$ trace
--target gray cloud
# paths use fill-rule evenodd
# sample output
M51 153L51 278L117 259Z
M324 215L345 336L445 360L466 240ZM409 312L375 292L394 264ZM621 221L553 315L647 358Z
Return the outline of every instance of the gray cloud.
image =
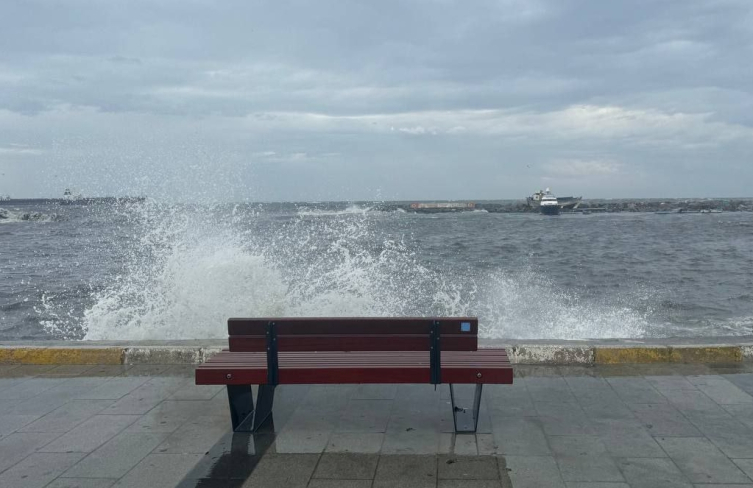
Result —
M739 196L750 192L743 182L753 180L753 64L753 5L747 0L688 2L683 0L594 2L544 0L368 2L282 2L138 1L121 4L80 0L71 2L11 1L0 3L0 155L0 192L28 196L57 195L67 185L89 193L147 193L183 200L202 192L208 198L292 199L447 198L519 198L545 183L557 191L594 196Z

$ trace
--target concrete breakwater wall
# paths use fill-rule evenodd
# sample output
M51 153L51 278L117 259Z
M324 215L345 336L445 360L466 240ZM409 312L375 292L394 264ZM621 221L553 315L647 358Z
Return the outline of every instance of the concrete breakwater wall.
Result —
M623 339L591 341L508 341L504 340L482 341L481 347L506 347L512 364L547 365L587 365L610 364L673 363L728 364L753 361L753 337L732 338L666 339L648 341ZM226 341L216 340L196 341L86 341L76 342L64 341L8 342L0 343L0 365L37 364L199 364L226 347Z

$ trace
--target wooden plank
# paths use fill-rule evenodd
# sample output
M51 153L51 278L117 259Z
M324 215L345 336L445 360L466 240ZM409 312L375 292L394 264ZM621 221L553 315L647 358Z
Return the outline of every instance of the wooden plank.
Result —
M334 335L304 335L300 334L288 335L278 333L278 348L279 352L288 351L428 351L430 344L428 334L424 335L407 334L399 335L388 334ZM440 342L443 351L477 351L477 337L466 335L444 335ZM229 340L230 350L236 352L249 351L266 351L266 338L258 336L231 336Z

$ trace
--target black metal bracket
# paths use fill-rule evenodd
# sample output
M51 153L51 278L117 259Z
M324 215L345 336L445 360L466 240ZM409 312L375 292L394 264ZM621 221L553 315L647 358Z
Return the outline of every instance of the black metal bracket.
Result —
M259 385L257 402L254 408L252 388L248 385L227 385L227 389L231 415L232 426L234 432L257 432L268 420L272 420L272 410L274 398L275 385Z
M267 357L267 366L268 374L267 385L277 385L278 383L279 366L278 355L278 349L276 327L275 322L269 322L267 325L266 335Z
M432 324L430 334L430 383L436 385L441 383L441 355L440 332L440 322L435 320Z
M454 385L450 384L450 389L451 401L453 412L453 419L456 433L476 433L478 425L482 391L483 384L476 384L474 396L474 401L472 410L457 406L455 400Z

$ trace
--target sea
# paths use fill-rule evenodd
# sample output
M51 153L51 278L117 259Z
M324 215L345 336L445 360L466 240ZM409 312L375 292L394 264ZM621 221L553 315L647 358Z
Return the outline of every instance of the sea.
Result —
M170 204L146 200L72 204L59 201L0 202L0 340L200 339L225 337L228 317L285 316L479 316L480 334L486 338L535 339L639 338L753 335L753 212L697 214L612 213L548 217L530 213L490 213L480 211L440 214L420 214L369 203Z

